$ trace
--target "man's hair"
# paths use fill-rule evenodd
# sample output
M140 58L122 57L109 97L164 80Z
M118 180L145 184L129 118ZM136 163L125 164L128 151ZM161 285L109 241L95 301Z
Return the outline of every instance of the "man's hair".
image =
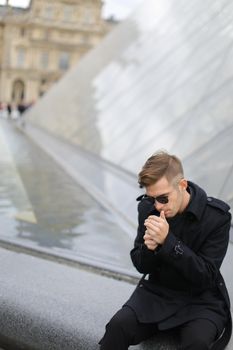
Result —
M154 184L160 179L165 176L169 182L170 182L176 178L183 178L183 167L181 162L179 158L174 155L171 155L164 151L158 151L152 155L146 162L142 168L142 169L138 175L138 182L141 187L146 187Z

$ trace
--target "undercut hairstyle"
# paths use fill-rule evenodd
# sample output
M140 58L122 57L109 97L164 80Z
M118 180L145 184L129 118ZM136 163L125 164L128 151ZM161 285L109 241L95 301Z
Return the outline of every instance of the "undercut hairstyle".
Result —
M183 167L181 162L179 158L164 151L158 151L148 158L138 176L138 182L141 187L146 187L154 184L163 177L165 176L169 183L176 179L179 180L184 177Z

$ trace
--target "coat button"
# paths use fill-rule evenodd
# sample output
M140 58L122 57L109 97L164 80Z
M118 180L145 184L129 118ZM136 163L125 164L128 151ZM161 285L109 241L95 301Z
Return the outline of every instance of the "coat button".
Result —
M211 202L212 200L212 198L208 197L207 196L207 201Z
M182 255L184 252L183 248L181 246L180 241L178 241L174 248L176 256L177 255Z

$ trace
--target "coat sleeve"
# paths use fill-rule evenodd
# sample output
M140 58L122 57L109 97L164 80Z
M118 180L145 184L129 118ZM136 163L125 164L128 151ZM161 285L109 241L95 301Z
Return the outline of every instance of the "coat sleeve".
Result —
M200 249L196 252L195 252L180 240L170 231L162 247L158 253L162 260L170 264L190 283L190 287L196 287L199 289L210 288L215 284L219 271L221 265L227 250L229 239L229 233L231 222L231 217L230 213L224 213L222 216L218 215L219 221L206 235L203 231L205 238L201 245Z
M134 242L134 247L130 253L132 261L137 270L141 273L145 274L155 272L158 262L157 253L159 249L152 251L148 249L144 243L143 237L145 233L145 229L144 222L145 220L151 212L151 208L143 201L138 204L138 227L137 234L136 238Z

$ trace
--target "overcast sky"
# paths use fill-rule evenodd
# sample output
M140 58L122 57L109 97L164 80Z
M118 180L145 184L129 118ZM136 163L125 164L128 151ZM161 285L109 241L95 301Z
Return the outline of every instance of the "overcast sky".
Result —
M103 15L105 17L109 17L112 15L117 19L123 19L127 17L132 11L142 0L104 0ZM28 5L29 1L30 0L10 0L9 3L14 6L26 7ZM0 0L0 4L2 4L6 3L6 0Z

